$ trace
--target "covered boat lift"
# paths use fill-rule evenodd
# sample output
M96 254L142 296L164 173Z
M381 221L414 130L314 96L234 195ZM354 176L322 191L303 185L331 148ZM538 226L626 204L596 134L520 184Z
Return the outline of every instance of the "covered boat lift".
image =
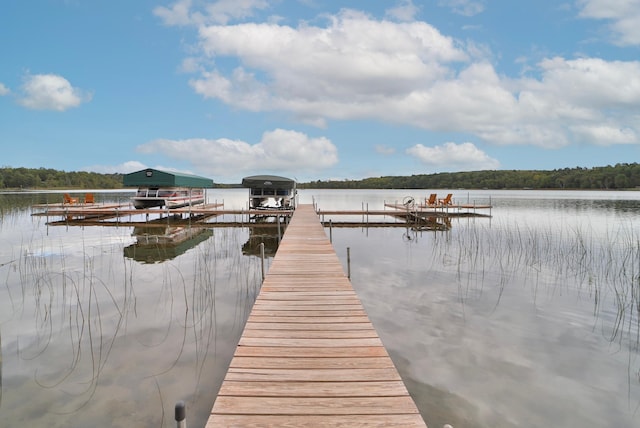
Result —
M204 203L206 199L205 189L214 187L213 180L204 177L188 174L147 168L142 170L124 175L122 184L126 187L137 187L138 191L136 196L132 198L135 208L146 208L156 206L165 206L171 208Z
M285 177L270 175L257 175L243 178L242 185L250 189L249 196L249 209L277 209L290 210L295 209L297 202L297 198L296 181Z
M213 180L200 176L182 173L165 171L149 168L124 175L123 180L123 185L127 187L177 187L200 188L210 188L214 187Z

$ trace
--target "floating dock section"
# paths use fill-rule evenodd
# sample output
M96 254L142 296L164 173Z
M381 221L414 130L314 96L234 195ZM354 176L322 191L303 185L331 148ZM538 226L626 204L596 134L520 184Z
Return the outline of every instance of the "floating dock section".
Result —
M301 205L296 209L264 281L215 402L206 427L215 428L234 426L350 427L427 427L424 422L345 273L312 205Z
M245 209L224 209L224 203L214 203L198 204L180 208L161 208L135 209L130 202L102 204L94 203L66 203L40 204L32 206L32 216L47 217L47 225L86 225L149 227L169 225L199 225L203 227L244 227L247 223L258 224L268 219L286 222L289 217L293 215L296 196L285 204L289 208L277 207L263 207L257 208L249 206ZM412 203L384 203L383 208L370 210L368 205L363 203L361 209L324 210L314 205L322 224L331 227L411 227L423 230L448 230L452 227L449 219L467 217L491 217L492 204L461 203L436 204L432 205L415 203L412 198ZM278 189L251 189L268 199L263 193L278 193ZM253 199L260 200L255 194Z

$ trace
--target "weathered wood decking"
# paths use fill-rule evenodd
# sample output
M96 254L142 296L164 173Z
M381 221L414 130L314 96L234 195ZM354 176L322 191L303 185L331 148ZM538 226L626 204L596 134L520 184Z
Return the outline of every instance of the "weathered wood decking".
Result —
M288 209L225 209L223 204L218 202L171 209L164 207L160 208L136 209L129 203L117 204L80 203L70 204L66 203L38 204L32 206L32 216L47 217L47 225L72 225L131 226L159 224L163 219L166 223L190 225L196 223L209 227L243 226L258 217L287 217L292 215L293 211ZM462 217L491 217L492 205L468 204L456 204L429 206L417 204L407 205L385 203L382 210L371 210L363 205L361 209L337 210L317 210L323 224L331 223L335 227L357 227L363 225L369 227L396 227L408 224L422 223L426 220ZM331 217L356 216L361 217L360 221L331 219ZM224 216L233 216L234 220L222 219ZM374 216L383 220L370 221ZM388 222L384 217L394 219ZM484 213L489 209L489 214ZM239 216L240 221L235 220Z
M362 306L336 255L312 206L300 205L294 214L263 284L214 405L206 427L215 428L233 426L250 427L267 426L290 427L427 427L422 418Z

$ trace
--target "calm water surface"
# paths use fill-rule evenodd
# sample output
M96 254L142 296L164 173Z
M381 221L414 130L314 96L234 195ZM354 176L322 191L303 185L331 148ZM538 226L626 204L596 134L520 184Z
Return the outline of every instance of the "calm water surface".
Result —
M491 218L455 218L447 232L405 228L332 228L333 244L346 269L346 252L350 249L352 283L429 426L480 427L546 427L551 426L640 427L640 192L468 191L452 191L456 202L492 203ZM278 239L248 228L191 230L147 229L119 226L48 226L46 217L31 217L32 204L62 200L59 193L0 194L0 341L1 345L0 426L59 427L109 426L124 427L173 427L173 407L179 399L187 403L188 426L203 427L261 283L256 243L264 238L272 254ZM384 203L427 197L431 191L399 190L371 191L301 190L301 203L316 203L320 209L383 209ZM246 189L209 190L209 201L224 202L227 208L246 207ZM97 202L126 200L130 192L96 193Z

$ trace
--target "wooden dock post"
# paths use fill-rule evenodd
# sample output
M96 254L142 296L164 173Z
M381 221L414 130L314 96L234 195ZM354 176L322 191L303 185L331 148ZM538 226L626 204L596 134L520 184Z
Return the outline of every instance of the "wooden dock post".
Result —
M176 423L176 427L179 428L186 428L186 409L184 401L178 401L180 402L176 403L174 412L174 416Z
M423 420L345 273L312 205L299 205L295 211L264 281L211 412L206 428L215 428L235 426L345 427L427 427Z

